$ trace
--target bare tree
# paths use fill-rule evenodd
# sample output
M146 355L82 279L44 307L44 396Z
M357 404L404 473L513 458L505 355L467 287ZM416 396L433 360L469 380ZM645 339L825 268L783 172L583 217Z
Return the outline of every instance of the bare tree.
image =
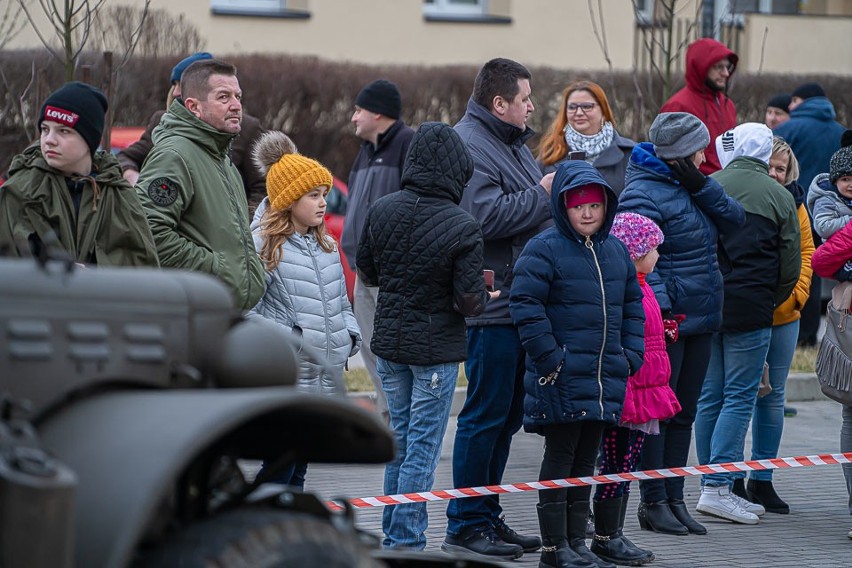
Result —
M613 75L613 64L610 56L606 32L605 19L603 15L603 7L602 0L588 0L588 9L592 26L592 30L607 64L610 96L615 98L615 89Z
M0 9L0 49L2 49L23 29L25 22L23 18L23 10L20 4L7 0Z
M121 53L131 52L137 55L149 57L166 57L181 56L203 49L204 42L197 28L181 14L175 17L163 9L148 10L148 0L143 8L125 5L109 6L99 12L96 24L96 44L100 50Z
M39 39L52 56L64 66L67 81L73 80L78 58L85 48L89 38L93 23L105 0L37 0L38 7L47 19L50 27L50 31L40 29L36 20L27 4L27 0L17 0L19 4ZM55 45L51 39L59 39L59 49Z

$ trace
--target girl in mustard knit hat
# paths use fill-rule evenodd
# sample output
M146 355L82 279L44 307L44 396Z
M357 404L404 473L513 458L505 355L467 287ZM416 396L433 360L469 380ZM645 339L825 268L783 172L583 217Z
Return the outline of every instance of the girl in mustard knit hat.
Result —
M333 394L343 388L342 373L347 360L359 350L362 338L347 295L343 270L337 245L325 227L326 198L333 181L331 172L320 163L298 153L292 140L282 132L272 131L264 134L253 147L253 160L265 176L268 195L257 209L251 226L255 245L266 271L264 295L252 311L283 326L295 336L301 361L299 369L299 389ZM307 464L293 464L287 471L270 473L275 482L303 488Z

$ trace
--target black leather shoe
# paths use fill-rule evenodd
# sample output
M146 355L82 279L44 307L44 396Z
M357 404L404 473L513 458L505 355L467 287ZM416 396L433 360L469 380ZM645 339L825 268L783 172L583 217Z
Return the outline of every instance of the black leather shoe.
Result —
M483 528L468 530L457 536L447 535L440 548L445 552L465 555L476 554L497 558L513 560L522 557L524 552L520 545L506 543L499 537L492 527L488 526Z
M686 527L691 534L703 535L707 534L707 529L693 518L686 507L685 502L681 499L677 499L675 500L669 500L668 502L670 509L677 521Z
M686 526L680 523L671 510L667 501L660 501L651 503L640 502L637 514L641 529L665 534L676 535L688 535L689 531Z
M773 486L772 481L765 481L749 479L747 486L747 491L750 501L762 505L766 511L778 514L789 514L790 510L789 505L780 498L775 491Z
M527 536L519 534L506 524L504 516L500 516L496 523L493 526L495 532L504 542L521 546L524 552L534 552L539 550L542 545L541 539L535 535Z

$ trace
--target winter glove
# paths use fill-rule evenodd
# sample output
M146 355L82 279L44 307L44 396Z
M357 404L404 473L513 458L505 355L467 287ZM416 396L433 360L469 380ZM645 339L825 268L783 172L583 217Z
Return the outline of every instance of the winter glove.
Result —
M667 310L661 313L663 322L665 339L666 343L669 344L675 343L678 339L679 335L679 324L687 318L682 314L673 314Z
M846 261L842 267L834 274L833 278L840 282L852 281L852 259Z
M669 163L673 178L679 182L689 193L695 193L702 189L706 182L706 176L699 171L692 161L686 158L679 158Z

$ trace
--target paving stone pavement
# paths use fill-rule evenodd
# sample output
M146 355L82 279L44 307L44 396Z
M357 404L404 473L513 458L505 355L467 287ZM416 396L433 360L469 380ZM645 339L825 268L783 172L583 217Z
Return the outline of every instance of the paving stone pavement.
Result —
M687 567L845 567L852 566L852 541L846 537L852 523L847 504L847 493L840 465L831 465L797 469L775 470L774 481L777 491L791 506L791 515L767 514L757 526L738 525L696 514L696 518L707 526L709 535L669 536L639 530L635 514L638 498L638 486L634 488L624 532L638 545L655 551L656 560L649 565L662 568ZM779 457L839 452L841 406L829 400L794 403L799 415L786 420ZM315 492L324 498L377 496L382 494L383 466L322 465L313 463L308 470L306 490ZM537 480L544 438L520 432L514 439L504 482L511 483ZM507 521L517 532L539 534L535 510L536 491L501 497ZM436 478L435 489L452 488L451 459L456 422L453 416L449 425ZM445 501L428 504L430 523L427 550L437 550L442 542L446 525ZM357 511L357 524L363 529L381 536L381 508ZM686 481L686 502L693 512L699 491L699 477L688 477ZM533 553L505 565L519 567L538 567L539 554ZM692 454L690 465L698 463Z

